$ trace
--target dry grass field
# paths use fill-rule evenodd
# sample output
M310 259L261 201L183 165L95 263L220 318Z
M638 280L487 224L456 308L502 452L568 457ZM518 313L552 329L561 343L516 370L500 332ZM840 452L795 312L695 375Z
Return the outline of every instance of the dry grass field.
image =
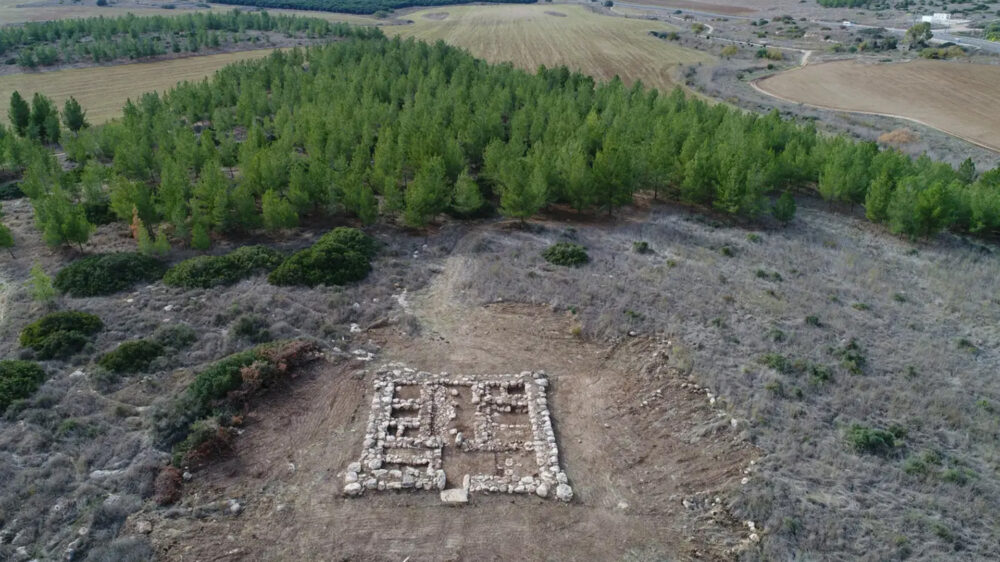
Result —
M628 83L640 78L645 84L662 89L671 88L676 84L672 74L677 65L711 61L712 57L703 53L678 47L648 34L654 30L665 31L676 29L664 23L603 16L592 12L581 6L547 4L543 5L459 6L438 7L407 14L415 22L411 25L385 28L386 34L415 38L432 42L439 39L467 49L475 56L494 62L509 62L531 71L543 64L549 66L563 65L603 80L619 75Z
M17 74L0 76L0 100L7 100L15 89L28 99L37 91L53 98L60 108L68 97L74 96L87 111L88 120L93 124L103 123L120 115L123 106L129 98L136 99L146 92L153 91L162 92L183 81L199 80L212 74L217 70L233 62L264 57L272 53L272 48L247 51L199 56L155 62L71 69L50 72ZM7 103L0 105L0 120L7 122Z
M180 5L175 9L165 9L159 6L170 2L142 2L135 0L122 0L105 7L98 7L94 0L73 3L56 0L0 0L0 25L40 21L69 19L101 16L108 17L116 17L132 13L139 16L168 15L174 16L200 11L226 12L238 7L224 4L210 4L208 9L189 4ZM328 12L274 9L268 11L273 14L289 14L326 19L330 21L351 23L363 25L380 25L385 22L368 16Z
M159 15L178 15L198 11L207 11L203 8L173 9L163 9L156 3L138 4L130 2L123 2L99 8L94 1L75 3L62 3L57 0L37 0L33 1L7 0L0 0L0 24L15 24L29 22L80 18L101 16L112 17L133 13L144 16ZM226 7L219 5L210 9L214 11L224 11Z
M880 64L846 61L809 65L757 81L756 86L765 93L785 100L831 109L896 116L930 126L990 149L1000 151L1000 70L1000 66L956 63L925 60L917 60L908 63Z

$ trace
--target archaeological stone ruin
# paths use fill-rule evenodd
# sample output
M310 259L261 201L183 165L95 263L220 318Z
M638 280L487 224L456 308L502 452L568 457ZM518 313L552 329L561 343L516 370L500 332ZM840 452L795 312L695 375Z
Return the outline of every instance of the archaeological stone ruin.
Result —
M398 366L388 366L376 374L370 414L360 459L347 467L343 491L348 497L389 490L436 490L445 503L467 503L470 493L500 493L531 494L571 501L573 492L559 464L559 455L546 395L549 380L544 372L496 375L466 375L432 374Z

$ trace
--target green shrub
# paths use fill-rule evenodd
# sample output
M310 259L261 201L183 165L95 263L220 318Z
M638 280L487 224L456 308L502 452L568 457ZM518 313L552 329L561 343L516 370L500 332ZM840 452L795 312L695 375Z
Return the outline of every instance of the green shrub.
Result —
M268 278L269 282L276 285L302 285L311 287L322 284L329 285L341 285L362 279L367 276L371 268L370 262L377 250L375 240L356 229L340 227L326 234L310 247L296 252L273 271Z
M10 182L0 186L0 200L9 200L24 197L24 193L20 188L20 182Z
M638 241L633 243L633 251L640 254L646 254L652 251L649 245L646 241Z
M862 349L855 339L853 338L841 348L835 348L831 350L832 354L841 359L842 364L851 373L857 375L863 374L866 363L866 358Z
M818 316L810 315L805 318L805 324L816 327L821 327L822 325L820 320Z
M164 354L164 348L162 344L149 340L136 340L121 343L116 349L101 356L97 361L100 366L116 373L132 373L147 370L152 360Z
M250 314L240 316L234 324L232 329L234 334L238 337L246 339L254 343L260 343L268 341L272 339L266 321L257 315Z
M172 454L172 464L175 466L181 466L188 453L214 438L218 435L221 427L216 419L211 418L207 418L193 422L185 439L178 443L173 447Z
M91 340L88 336L76 331L58 331L51 334L42 341L38 346L34 348L39 359L65 359L84 349Z
M285 258L281 253L265 246L244 246L223 256L200 256L183 261L169 269L163 277L164 284L188 288L209 288L215 286L232 284L258 273L271 271L280 265Z
M975 472L966 468L959 467L957 468L950 468L943 471L940 476L943 481L962 486L966 485L970 480L976 476Z
M161 344L166 348L170 348L176 350L182 349L188 346L196 340L197 336L194 330L187 324L180 323L178 324L168 324L160 326L153 334L152 339Z
M138 253L121 252L89 256L75 261L58 272L53 285L62 292L75 297L83 297L107 295L130 288L137 282L158 280L164 275L165 265L158 260Z
M768 280L779 282L783 280L782 276L777 272L768 272L762 269L757 269L755 272L756 277L763 279Z
M103 324L97 316L87 313L76 311L62 311L49 314L27 326L20 334L20 342L22 346L33 348L41 359L64 358L83 349L90 340L92 335L103 328Z
M806 373L810 375L812 381L818 384L827 382L833 379L833 374L830 368L822 365L812 363L808 363L804 369Z
M30 361L14 360L1 360L0 365L0 412L4 411L14 401L27 398L33 394L44 380L45 374L42 368L36 363Z
M871 428L857 424L853 424L849 429L847 433L847 441L855 450L861 453L872 454L883 456L889 455L897 446L897 438L892 432L880 429Z
M253 363L257 358L258 350L249 350L231 355L211 365L198 374L187 390L187 394L193 401L200 413L207 412L212 401L222 399L230 392L239 388L242 384L241 369Z
M783 355L776 353L767 353L759 358L758 361L762 364L776 371L783 373L790 373L793 369L792 363Z
M156 436L161 446L170 446L184 439L191 429L192 423L215 413L231 410L233 402L240 399L230 393L241 390L245 397L277 376L309 360L312 352L316 349L314 344L299 339L265 344L225 357L199 372L183 394L172 402L167 409L157 413Z
M567 242L558 242L544 250L542 254L545 260L556 265L571 267L579 266L589 262L589 257L584 247L578 244Z

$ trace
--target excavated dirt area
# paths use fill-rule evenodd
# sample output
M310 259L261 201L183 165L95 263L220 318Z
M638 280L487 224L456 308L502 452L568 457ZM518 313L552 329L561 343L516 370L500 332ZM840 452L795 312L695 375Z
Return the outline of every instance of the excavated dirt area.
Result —
M412 337L399 325L382 326L357 336L379 350L371 362L349 358L315 365L287 387L274 390L252 409L230 455L195 473L179 506L167 510L150 508L132 516L122 534L148 532L160 558L167 560L594 560L671 558L730 559L749 544L750 531L726 512L724 498L738 490L746 469L759 454L706 399L706 393L666 365L672 344L665 341L634 337L614 346L590 342L573 335L571 318L539 306L499 303L483 307L460 306L451 283L461 258L450 258L430 289L409 297L405 308L419 319L420 334ZM383 492L350 499L342 493L346 466L357 460L368 420L376 367L390 361L433 372L468 373L511 373L542 369L549 374L548 396L561 456L560 461L573 487L574 498L569 504L531 495L473 494L468 505L443 505L436 492ZM232 509L212 511L212 505L228 505Z

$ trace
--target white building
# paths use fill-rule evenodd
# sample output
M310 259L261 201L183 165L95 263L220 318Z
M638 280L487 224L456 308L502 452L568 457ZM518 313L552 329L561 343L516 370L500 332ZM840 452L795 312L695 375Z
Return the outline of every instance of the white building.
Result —
M931 15L927 15L921 16L921 22L932 23L945 24L950 23L951 19L951 14L947 13L934 13Z

